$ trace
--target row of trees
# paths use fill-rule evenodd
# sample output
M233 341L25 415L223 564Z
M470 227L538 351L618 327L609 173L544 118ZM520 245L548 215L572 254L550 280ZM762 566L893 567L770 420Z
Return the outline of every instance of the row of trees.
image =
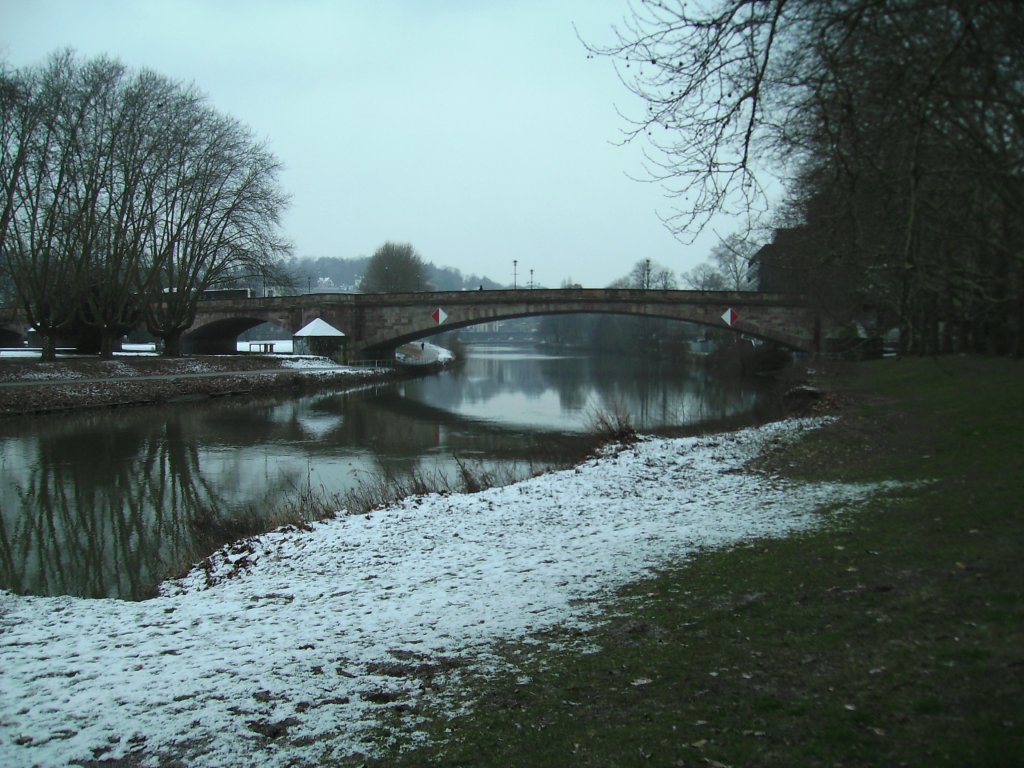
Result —
M678 199L678 210L667 222L680 235L692 234L723 210L746 213L751 227L767 222L776 232L771 257L797 287L850 314L867 302L900 327L903 349L921 352L966 349L1018 354L1024 352L1024 40L1024 4L1013 0L715 0L705 4L666 0L647 0L617 31L617 44L592 51L618 60L623 81L647 105L629 135L649 142L650 171ZM772 218L760 217L774 197L763 185L766 168L785 182L785 201Z
M279 161L241 123L214 110L194 87L186 87L151 71L129 71L122 63L103 57L83 62L70 52L61 52L36 69L0 70L0 182L3 186L0 225L0 269L32 326L43 337L43 359L53 359L58 337L85 333L95 338L102 354L109 355L117 338L144 321L147 331L164 341L167 355L181 354L181 335L192 324L202 292L241 274L273 271L289 247L279 234L280 217L288 200L278 186Z
M473 274L466 275L456 268L439 266L425 261L411 244L389 241L376 250L371 257L344 258L338 257L299 258L288 260L282 269L286 279L276 289L298 292L345 292L356 290L367 292L398 292L422 290L452 291L482 288L490 289L501 288L499 284L488 278Z
M738 235L731 235L712 248L708 261L677 277L671 269L649 259L637 261L627 274L609 284L609 288L643 289L648 290L675 290L680 288L707 291L745 291L758 289L756 265L752 264L756 251L753 245Z

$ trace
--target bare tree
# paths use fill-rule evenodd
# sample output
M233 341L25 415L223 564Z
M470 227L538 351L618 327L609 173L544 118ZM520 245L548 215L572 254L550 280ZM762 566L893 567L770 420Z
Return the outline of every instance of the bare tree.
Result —
M613 282L609 287L614 288L621 288L670 290L678 287L673 271L647 258L636 262L630 272L625 276Z
M663 182L680 207L668 223L677 234L693 234L715 213L738 206L751 224L766 204L758 172L768 168L789 182L789 214L782 226L815 230L801 241L815 248L817 266L848 291L847 308L866 300L900 318L905 346L923 352L982 337L993 351L1024 348L1024 258L1019 244L1024 211L1024 57L1019 41L1024 33L1024 4L995 0L716 0L706 3L656 0L641 3L617 32L617 44L589 50L615 59L625 85L643 100L647 110L633 121L626 138L648 140L651 178Z
M98 72L84 72L77 66L70 51L53 56L44 68L24 75L15 107L18 126L12 133L20 143L14 155L21 154L12 177L6 236L3 245L11 281L31 326L43 337L43 360L54 360L58 336L74 327L87 283L87 272L83 260L87 241L95 234L82 226L82 198L90 193L79 186L80 136L87 133L95 103L102 98L109 81Z
M286 198L277 185L278 162L242 125L205 105L200 95L152 72L131 73L117 61L101 58L80 64L70 51L53 56L44 68L17 73L2 72L0 95L5 107L2 119L3 263L31 325L44 336L44 357L52 360L58 335L90 332L104 355L111 354L114 340L139 322L144 312L150 331L166 340L168 354L180 354L180 334L193 323L196 303L204 290L242 271L270 273L289 246L277 233Z
M102 357L112 357L114 341L139 323L142 297L135 289L145 244L144 200L152 194L152 180L156 171L148 160L157 148L159 136L152 128L163 93L151 90L146 75L131 77L121 63L101 58L87 63L81 70L84 78L97 83L97 95L75 140L75 161L71 200L74 212L71 230L76 237L67 244L69 257L82 263L84 285L80 298L78 321L95 336Z
M726 278L721 272L709 264L703 263L682 275L682 283L690 289L704 291L722 291L727 290Z
M646 104L642 116L631 117L625 140L645 139L649 147L647 168L650 178L661 183L679 206L666 222L677 235L692 236L699 232L716 213L729 210L746 215L766 209L767 199L757 172L758 144L771 132L772 124L765 119L780 90L784 90L784 73L777 71L783 32L799 22L804 3L782 0L722 0L709 10L680 1L642 2L614 33L618 41L608 46L586 44L592 55L614 58L623 84Z
M276 262L291 249L277 231L287 199L277 186L278 161L243 125L206 107L193 91L183 91L165 105L169 119L166 170L158 179L149 220L150 269L145 285L149 295L145 314L148 331L165 342L165 356L181 355L181 335L192 325L202 293L239 273L272 273Z
M718 271L722 276L726 290L739 291L755 290L752 268L752 261L757 248L745 237L738 234L732 234L720 240L719 244L712 248L711 259Z

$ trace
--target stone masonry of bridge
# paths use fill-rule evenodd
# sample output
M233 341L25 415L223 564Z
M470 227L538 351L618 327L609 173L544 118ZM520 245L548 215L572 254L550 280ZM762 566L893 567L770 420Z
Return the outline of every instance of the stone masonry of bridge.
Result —
M186 350L198 353L233 353L237 335L262 322L271 321L293 333L318 317L347 334L350 358L379 357L401 344L467 326L526 316L574 313L606 313L651 316L692 322L718 328L730 328L721 316L730 308L737 315L731 330L807 352L819 352L822 336L821 321L814 309L797 296L748 292L717 292L614 289L525 289L394 294L318 294L204 302L191 331L186 334ZM444 321L438 324L436 310L443 312Z

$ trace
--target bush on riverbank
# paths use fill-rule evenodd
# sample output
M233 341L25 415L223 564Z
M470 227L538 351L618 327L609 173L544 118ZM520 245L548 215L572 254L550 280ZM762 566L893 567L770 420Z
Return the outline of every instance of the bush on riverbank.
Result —
M503 649L497 675L475 681L473 712L461 717L425 711L434 745L366 764L510 766L706 765L809 766L928 765L1016 765L1024 748L1024 724L1019 705L1024 688L1024 573L1019 550L1024 537L1024 391L1020 361L960 359L882 361L846 369L847 378L826 382L844 405L844 416L833 425L763 458L751 470L817 480L899 480L909 484L895 495L881 496L816 532L700 555L615 595L593 631L551 633L542 644L514 644Z

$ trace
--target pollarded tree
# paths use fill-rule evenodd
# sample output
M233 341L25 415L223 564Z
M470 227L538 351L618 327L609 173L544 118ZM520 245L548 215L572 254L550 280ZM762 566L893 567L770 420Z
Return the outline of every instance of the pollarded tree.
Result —
M96 103L104 100L111 86L110 73L101 67L85 69L77 65L70 51L53 56L43 68L22 73L12 111L4 116L16 124L5 136L5 164L10 156L9 206L3 244L7 273L30 325L43 337L43 360L54 360L58 336L75 327L89 282L85 256L94 232L83 226L83 205L96 190L85 189L77 175L81 167L82 136L88 135Z
M22 72L10 70L0 61L0 186L0 244L4 243L15 208L17 181L27 157L30 144L29 137L40 111L38 101L34 96L34 86L31 78Z
M169 97L171 87L164 81L145 72L133 75L117 61L100 58L86 63L81 70L85 77L104 83L73 143L76 148L72 192L74 247L79 250L68 255L81 263L86 284L81 294L78 320L84 332L97 339L101 356L112 357L114 341L139 323L144 293L138 289L142 261L147 248L147 201L153 197L154 180L162 171L152 162L162 145L160 105Z
M16 297L6 248L7 233L15 208L16 181L27 158L28 143L27 136L31 112L24 108L32 101L31 87L23 73L8 70L0 61L0 304L5 305L14 301Z
M69 51L52 57L45 67L2 77L0 94L5 106L2 122L3 238L4 269L31 324L44 337L44 359L53 359L57 336L87 330L100 339L101 352L110 354L113 340L138 322L144 308L150 332L166 340L167 354L180 354L180 334L192 324L201 292L242 271L268 273L287 248L277 230L286 199L277 185L278 162L242 125L211 110L195 92L146 70L132 76L120 63L102 58L80 64Z
M371 293L394 293L430 290L425 278L425 263L410 243L400 244L389 241L377 249L371 258L359 285L360 291Z
M151 264L145 317L148 331L165 342L164 355L180 356L182 334L192 325L202 293L232 279L237 273L273 273L279 259L291 250L279 233L279 224L287 199L278 186L279 161L241 124L210 109L192 90L183 90L166 105L169 118L166 170L159 178L148 219L152 227L149 237Z

